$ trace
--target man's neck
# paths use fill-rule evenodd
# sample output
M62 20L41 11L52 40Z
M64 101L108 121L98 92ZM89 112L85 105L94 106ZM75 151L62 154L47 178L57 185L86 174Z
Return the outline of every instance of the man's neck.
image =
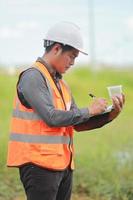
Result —
M47 66L50 71L50 73L55 74L56 74L56 70L52 64L51 65L50 59L48 55L44 54L41 58Z
M62 75L58 73L54 67L50 64L45 56L41 56L43 57L40 57L36 60L42 63L48 70L49 72L52 76L57 78L57 76L60 80L62 77Z

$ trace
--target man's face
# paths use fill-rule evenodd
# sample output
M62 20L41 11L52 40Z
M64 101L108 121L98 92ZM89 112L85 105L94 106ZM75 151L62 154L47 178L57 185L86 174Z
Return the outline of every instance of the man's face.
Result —
M78 57L79 51L75 49L68 51L66 51L62 53L62 51L59 52L59 56L58 54L57 57L56 57L54 65L57 71L62 74L63 73L65 73L73 64L74 66L75 58Z

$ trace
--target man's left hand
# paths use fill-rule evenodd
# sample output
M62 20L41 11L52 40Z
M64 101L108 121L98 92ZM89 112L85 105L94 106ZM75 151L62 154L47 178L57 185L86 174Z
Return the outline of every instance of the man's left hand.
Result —
M113 106L113 110L109 113L109 121L111 121L117 117L120 113L121 112L125 102L125 95L123 94L121 95L117 95L112 97Z

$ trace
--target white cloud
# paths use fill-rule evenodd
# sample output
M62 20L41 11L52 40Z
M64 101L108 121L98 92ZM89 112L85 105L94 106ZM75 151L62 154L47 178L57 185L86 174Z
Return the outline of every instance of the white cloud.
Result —
M17 38L21 38L22 36L22 32L18 29L12 27L4 26L0 28L0 38L3 39L9 39L14 38L12 39Z
M126 21L126 24L129 30L133 31L133 16L129 17Z
M17 25L18 28L23 30L27 30L26 31L30 29L30 30L34 29L33 30L39 27L39 24L34 21L28 21L30 22L23 21L18 24Z
M0 39L20 39L20 38L24 37L25 34L30 31L37 30L38 27L39 29L39 25L35 22L33 21L25 22L27 21L24 21L20 22L20 23L13 26L4 26L0 28Z
M15 0L5 0L6 3L10 5L14 5L12 6L16 5L20 5L19 6L29 3L33 2L31 1L33 0L25 0L21 1Z

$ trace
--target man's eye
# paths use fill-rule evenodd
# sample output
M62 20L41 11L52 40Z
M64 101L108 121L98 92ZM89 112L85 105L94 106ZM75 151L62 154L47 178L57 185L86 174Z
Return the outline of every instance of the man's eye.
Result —
M75 59L75 56L70 56L71 59Z

